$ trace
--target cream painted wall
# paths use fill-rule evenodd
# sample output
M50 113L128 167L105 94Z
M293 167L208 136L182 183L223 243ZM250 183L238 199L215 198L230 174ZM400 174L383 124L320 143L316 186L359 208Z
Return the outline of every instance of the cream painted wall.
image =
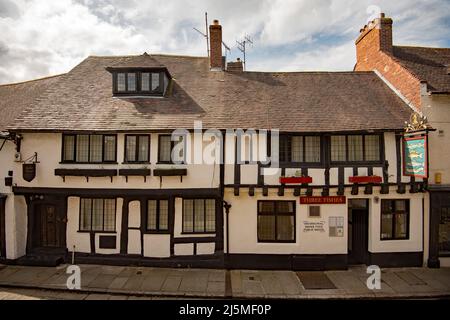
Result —
M437 131L429 133L430 181L431 185L435 183L435 173L440 172L442 175L442 184L450 184L450 95L429 95L427 94L422 96L422 108L424 115L426 115L432 127ZM439 130L443 131L442 135L439 134Z
M203 255L214 254L215 250L215 243L198 243L197 246L197 255Z
M205 164L177 165L157 164L158 134L151 134L151 164L147 165L139 164L123 164L124 142L124 134L118 134L117 146L118 158L118 164L61 164L61 143L62 135L53 133L24 133L23 137L21 151L23 160L30 157L37 151L40 163L37 164L37 177L31 182L27 182L22 179L22 169L20 163L12 163L15 173L15 182L18 186L29 187L50 187L73 188L137 188L153 189L166 188L217 188L220 181L220 172L219 165ZM106 169L137 168L141 168L145 167L153 169L158 168L188 168L188 175L183 178L183 182L181 182L179 177L164 177L161 185L159 177L152 176L147 178L145 183L143 177L129 177L127 184L125 177L118 176L114 178L112 184L109 177L90 177L88 183L84 177L66 177L65 183L61 177L54 175L54 169L59 168L102 168Z
M229 217L230 228L229 233L230 253L292 254L347 254L348 199L369 199L369 243L368 250L373 253L380 252L418 252L423 250L422 225L422 199L426 196L422 193L412 194L398 194L394 186L387 195L380 194L377 187L373 195L367 195L361 194L356 196L346 193L347 205L321 205L321 218L308 218L308 205L299 205L299 197L294 197L292 189L285 190L285 197L278 197L275 190L270 190L267 197L262 196L260 190L255 190L255 197L251 197L243 190L238 197L234 196L232 189L225 192L225 200L232 205ZM257 243L257 200L296 200L296 243ZM405 240L380 241L381 201L382 199L410 199L410 238ZM329 237L329 216L344 217L344 237ZM303 232L304 221L323 221L325 232ZM320 190L314 190L314 195L320 195ZM374 200L378 197L378 202Z
M270 189L268 197L263 197L259 189L255 191L255 197L250 197L246 192L241 192L239 196L235 197L232 191L227 190L225 194L225 200L233 206L230 211L229 220L230 227L229 234L230 253L249 253L272 254L307 254L311 253L318 254L347 254L347 209L346 205L324 205L321 209L321 218L308 218L308 205L299 205L299 197L293 196L292 190L285 190L285 197L278 197L275 190ZM296 204L296 243L258 243L257 238L257 200L293 200ZM328 232L329 216L335 216L344 217L344 237L329 237ZM324 232L303 232L304 225L304 221L324 221Z
M186 256L193 255L194 249L194 244L192 243L189 243L185 244L175 244L174 247L174 255L177 256Z
M91 251L90 241L90 237L89 233L78 232L79 228L80 199L79 197L68 197L67 214L67 227L66 229L67 237L66 241L68 250L73 251L75 246L75 252L90 253Z
M170 257L170 234L144 234L144 257L154 257L161 258Z

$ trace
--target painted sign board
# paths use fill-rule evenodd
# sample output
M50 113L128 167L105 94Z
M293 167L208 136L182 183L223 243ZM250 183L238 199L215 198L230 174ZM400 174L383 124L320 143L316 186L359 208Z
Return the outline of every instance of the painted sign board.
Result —
M428 178L428 168L427 145L427 136L413 136L411 137L405 137L403 143L403 167L404 175L422 178Z
M300 204L346 204L346 197L344 196L304 196L300 197Z

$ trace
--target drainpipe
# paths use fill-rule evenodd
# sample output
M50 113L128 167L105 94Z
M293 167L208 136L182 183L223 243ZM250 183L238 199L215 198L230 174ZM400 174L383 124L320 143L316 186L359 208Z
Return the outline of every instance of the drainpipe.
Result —
M225 210L226 216L226 253L228 256L229 252L229 216L230 208L233 206L227 202L228 201L223 200L223 206Z

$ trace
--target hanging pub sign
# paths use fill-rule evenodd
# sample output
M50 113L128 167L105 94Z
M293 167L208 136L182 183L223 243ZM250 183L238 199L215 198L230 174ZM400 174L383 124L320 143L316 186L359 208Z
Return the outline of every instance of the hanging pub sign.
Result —
M22 165L22 176L25 181L30 182L35 178L36 174L36 164L39 163L37 153L35 152L32 156L25 160Z
M406 132L403 141L403 175L421 178L428 178L428 171L427 132L430 128L427 122L427 118L414 112L411 116L410 121L405 123L406 124L405 131Z
M23 163L22 166L23 167L22 169L23 179L28 182L30 182L35 178L36 174L36 163Z
M427 178L428 176L427 167L428 169L427 148L427 136L413 136L411 137L405 137L403 142L404 160L404 175L423 178Z

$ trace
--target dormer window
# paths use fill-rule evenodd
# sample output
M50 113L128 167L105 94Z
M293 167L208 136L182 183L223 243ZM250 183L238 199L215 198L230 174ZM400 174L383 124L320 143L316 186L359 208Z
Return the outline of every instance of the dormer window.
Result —
M154 58L146 53L140 56L134 56L128 57L124 60L120 60L115 65L105 68L112 74L113 90L113 94L116 96L164 96L169 85L171 76L167 68Z
M163 96L167 87L169 80L164 71L152 72L137 71L135 72L113 72L113 93L119 95L144 95Z

